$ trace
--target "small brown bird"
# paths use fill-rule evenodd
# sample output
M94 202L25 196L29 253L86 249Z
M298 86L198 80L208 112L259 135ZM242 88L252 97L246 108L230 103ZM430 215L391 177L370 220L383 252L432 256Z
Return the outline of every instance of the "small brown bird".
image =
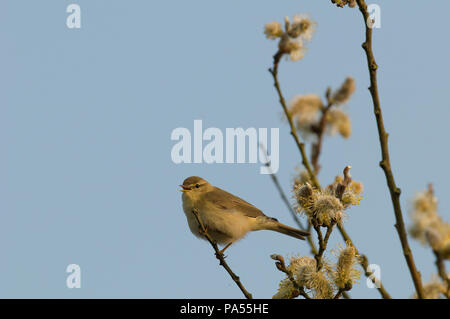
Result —
M265 230L270 230L303 240L310 235L309 233L280 223L274 218L268 217L260 210L242 199L208 183L208 182L200 177L192 176L184 180L181 186L183 209L187 218L188 224L192 233L196 236L205 239L200 230L199 225L193 213L194 208L196 210L209 235L219 244L225 245L221 252L223 253L231 244L241 239L250 231Z

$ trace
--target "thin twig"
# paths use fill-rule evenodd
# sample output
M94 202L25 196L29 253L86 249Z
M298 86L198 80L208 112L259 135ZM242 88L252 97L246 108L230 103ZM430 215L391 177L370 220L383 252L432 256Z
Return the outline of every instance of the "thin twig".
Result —
M300 229L306 231L310 231L304 227L297 215L291 206L284 193L275 174L271 174L272 181L273 181L283 200L291 213L291 214L296 222ZM311 236L307 236L306 238L309 245L310 245L311 253L315 255L316 253L317 255L317 249Z
M449 300L450 298L450 278L446 273L444 261L439 251L433 250L436 259L435 263L438 270L438 273L444 283L446 284L447 288L445 294L445 295Z
M291 271L289 271L285 264L284 259L281 255L272 255L271 258L275 260L276 260L275 266L276 264L277 269L286 274L289 279L292 283L294 287L297 291L298 295L302 295L305 299L311 299L311 297L305 292L304 287L299 285L295 279Z
M266 158L266 164L264 164L268 167L270 174L270 176L274 184L278 191L280 196L288 209L290 212L293 218L301 230L306 231L311 231L305 227L304 226L292 207L280 184L276 175L272 170L271 172L270 164L268 160L266 151L263 145L260 145L260 146L264 153ZM312 236L307 236L307 240L310 246L311 250L311 252L313 255L317 254L317 249L315 246L314 242L311 237Z
M401 210L400 199L401 190L396 185L392 171L389 154L388 143L388 134L385 129L383 119L378 91L377 80L377 67L372 48L372 29L368 24L370 17L365 0L357 0L358 7L364 19L365 29L365 41L362 46L366 54L370 78L370 85L369 89L372 97L381 148L382 158L380 165L384 172L390 193L395 215L396 221L395 227L398 233L402 247L403 252L419 299L424 298L423 288L419 271L417 270L409 244Z
M202 222L200 217L197 211L193 209L192 214L196 217L198 224L199 222L200 229L203 233L205 237L209 242L215 251L215 255L218 260L220 261L220 265L223 266L247 299L252 299L252 294L247 291L241 282L239 277L233 272L226 262L223 253L219 250L217 245L216 243L208 233L207 230Z
M272 75L274 80L274 85L277 91L279 98L280 103L288 120L290 127L291 131L290 132L294 139L301 153L302 162L310 176L312 182L315 187L319 188L320 185L312 169L307 157L304 144L300 140L297 133L292 117L287 107L286 102L283 96L278 79L278 69L279 63L283 54L280 50L273 56L273 68L269 69L269 71Z
M381 282L381 280L378 280L373 273L368 269L369 263L368 258L364 255L359 253L351 239L344 228L343 225L338 223L338 225L337 226L345 242L347 242L352 245L355 249L357 254L361 256L360 263L361 267L362 267L366 277L370 279L376 286L383 299L393 299L390 295L386 290Z
M339 299L343 294L345 292L344 289L340 288L333 299Z
M333 225L325 227L327 228L327 230L324 238L321 231L320 226L313 226L316 231L318 236L319 246L319 253L314 256L316 260L317 264L317 270L320 271L323 266L322 257L327 247L328 241L332 231L334 225Z
M333 101L330 96L331 90L329 87L326 92L327 106L322 108L322 112L320 120L318 125L313 130L317 136L317 142L313 144L312 143L311 162L313 166L316 176L320 170L319 159L321 152L323 140L323 136L325 131L327 114L330 109L333 105Z

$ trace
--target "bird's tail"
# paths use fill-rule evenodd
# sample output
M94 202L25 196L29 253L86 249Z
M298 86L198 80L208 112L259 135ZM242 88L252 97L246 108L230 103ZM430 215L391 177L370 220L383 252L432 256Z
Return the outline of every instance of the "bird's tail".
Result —
M261 229L265 229L275 231L289 236L303 240L305 240L305 236L309 236L310 234L309 232L303 231L299 229L282 224L275 220L271 220L270 222L265 222L263 227L259 228Z

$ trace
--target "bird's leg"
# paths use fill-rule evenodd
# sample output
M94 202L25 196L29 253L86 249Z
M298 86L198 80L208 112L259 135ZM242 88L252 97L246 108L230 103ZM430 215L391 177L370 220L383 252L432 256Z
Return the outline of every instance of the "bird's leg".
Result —
M232 245L232 242L228 243L221 251L220 249L220 253L222 253L223 254L226 249Z
M232 243L231 241L230 243L229 243L221 250L216 254L218 254L222 256L224 255L224 251L233 244ZM225 256L224 257L225 259Z
M206 235L208 229L207 225L202 228L199 224L198 231L201 235L207 236Z
M207 225L203 225L203 224L199 216L199 214L198 210L194 209L193 208L192 213L196 218L198 223L198 230L199 234L204 236L207 237L207 233L208 227Z

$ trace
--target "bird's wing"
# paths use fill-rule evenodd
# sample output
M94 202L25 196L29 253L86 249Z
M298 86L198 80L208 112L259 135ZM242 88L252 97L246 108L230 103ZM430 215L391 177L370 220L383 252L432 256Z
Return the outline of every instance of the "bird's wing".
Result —
M246 216L254 218L261 216L267 216L263 212L254 206L240 198L225 191L219 188L215 187L215 189L211 191L204 194L204 199L213 205L221 209L226 210L230 212L237 211L242 212Z

